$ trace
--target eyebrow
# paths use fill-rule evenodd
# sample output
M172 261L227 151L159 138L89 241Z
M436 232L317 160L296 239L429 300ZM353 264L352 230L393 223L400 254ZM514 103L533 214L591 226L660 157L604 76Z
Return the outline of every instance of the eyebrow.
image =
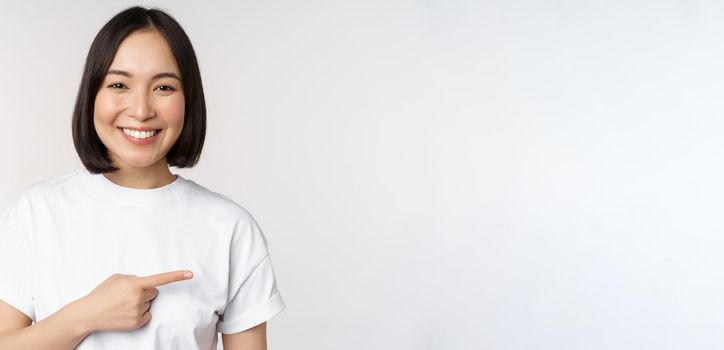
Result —
M182 81L182 79L176 74L172 72L164 72L156 74L152 78L153 80L165 77L174 78L180 81ZM128 72L120 70L108 70L107 75L113 74L126 76L127 77L132 78L132 74Z

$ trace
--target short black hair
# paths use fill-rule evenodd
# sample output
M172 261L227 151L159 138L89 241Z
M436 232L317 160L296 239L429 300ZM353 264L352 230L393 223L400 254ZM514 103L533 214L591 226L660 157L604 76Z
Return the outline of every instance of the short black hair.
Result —
M72 120L72 132L74 145L83 164L90 172L95 174L116 171L120 168L114 167L106 146L101 141L95 129L93 120L95 99L101 85L121 43L128 35L139 30L150 29L158 31L167 41L180 70L185 101L184 124L179 138L166 155L167 165L182 168L192 168L199 160L204 142L206 130L206 108L201 78L196 56L190 41L184 30L175 19L160 9L135 6L122 11L110 19L97 34L89 49L75 104Z

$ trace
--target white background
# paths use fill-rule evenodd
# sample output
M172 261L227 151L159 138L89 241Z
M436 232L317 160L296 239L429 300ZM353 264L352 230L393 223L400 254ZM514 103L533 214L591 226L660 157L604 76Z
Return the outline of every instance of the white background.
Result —
M538 1L362 0L340 1L143 2L167 10L186 29L198 54L208 106L208 134L201 162L193 169L171 170L232 198L256 217L268 239L278 282L288 308L268 323L270 349L724 349L724 223L723 110L724 60L724 7L717 1ZM30 183L76 170L81 165L72 144L70 118L85 58L93 37L108 19L134 2L75 1L71 7L54 1L0 3L0 146L4 160L0 177L0 209Z

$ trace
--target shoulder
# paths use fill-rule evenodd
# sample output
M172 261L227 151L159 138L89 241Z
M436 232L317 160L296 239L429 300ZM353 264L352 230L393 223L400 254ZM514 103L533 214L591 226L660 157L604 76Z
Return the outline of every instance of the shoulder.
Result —
M0 211L0 231L21 231L25 232L29 231L32 224L34 210L38 208L43 208L42 202L49 194L54 192L56 188L68 178L73 176L73 173L66 173L49 177L31 182L19 191L15 193L7 205Z
M9 207L16 207L29 208L32 203L40 201L48 196L58 192L58 190L68 186L74 178L77 178L77 171L73 171L54 175L39 179L29 183L14 195L14 197L11 201Z
M225 218L232 219L244 222L252 222L254 219L250 212L243 206L228 196L219 192L210 189L190 179L185 179L189 190L190 201L196 206L202 206L207 211L211 211Z
M19 198L31 200L50 194L55 193L59 189L67 188L77 182L78 175L78 171L73 171L50 176L31 182L22 189L18 195Z
M226 228L224 232L229 235L228 243L232 246L237 248L232 249L233 254L241 254L251 258L259 258L267 252L267 243L266 238L257 221L247 209L226 195L201 185L192 180L186 179L186 184L190 189L190 202L197 213L203 213L204 219L213 221L213 226L222 226Z

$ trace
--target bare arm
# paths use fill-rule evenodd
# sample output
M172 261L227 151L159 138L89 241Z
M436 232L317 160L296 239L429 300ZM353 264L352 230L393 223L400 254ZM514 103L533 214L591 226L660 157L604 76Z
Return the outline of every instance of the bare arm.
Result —
M223 349L227 350L267 350L266 333L266 321L256 326L241 332L232 334L222 334Z
M57 349L62 350L75 348L85 337L91 333L82 321L80 310L75 301L68 304L53 314L33 325L29 325L33 322L24 314L6 303L0 301L0 325L4 328L0 328L0 349L21 349L36 350Z

